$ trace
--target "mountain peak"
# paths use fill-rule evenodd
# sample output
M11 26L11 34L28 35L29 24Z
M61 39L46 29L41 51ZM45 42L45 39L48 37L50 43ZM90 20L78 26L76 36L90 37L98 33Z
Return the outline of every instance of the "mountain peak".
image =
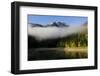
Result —
M54 22L52 23L47 25L47 26L51 26L60 27L68 27L68 25L67 25L63 22Z
M55 22L45 25L37 24L33 23L29 23L30 26L33 27L66 27L70 26L65 24L67 23L61 22Z
M32 27L42 27L44 25L39 24L31 23L28 24Z

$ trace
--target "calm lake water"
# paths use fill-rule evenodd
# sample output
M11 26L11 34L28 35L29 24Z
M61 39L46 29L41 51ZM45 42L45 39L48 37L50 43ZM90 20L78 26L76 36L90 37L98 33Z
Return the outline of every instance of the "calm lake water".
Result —
M70 52L69 49L59 48L31 48L33 49L29 49L28 52L28 58L29 62L31 60L50 60L63 59L75 59L84 58L88 58L87 50L85 49L86 50L81 49L83 50L75 50L73 49L72 51L72 48Z

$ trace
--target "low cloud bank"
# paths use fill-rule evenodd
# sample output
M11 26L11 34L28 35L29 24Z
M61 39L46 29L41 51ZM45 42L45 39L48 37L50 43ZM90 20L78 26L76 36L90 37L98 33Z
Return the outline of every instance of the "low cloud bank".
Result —
M28 26L28 35L35 37L38 41L49 39L53 39L62 38L70 35L73 34L84 31L86 28L85 26L76 26L62 27L34 27Z

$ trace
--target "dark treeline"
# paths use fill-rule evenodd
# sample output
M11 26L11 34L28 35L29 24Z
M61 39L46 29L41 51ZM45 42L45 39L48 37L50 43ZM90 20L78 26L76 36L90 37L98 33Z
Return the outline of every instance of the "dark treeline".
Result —
M57 43L63 39L57 38L59 39L51 39L39 41L34 38L35 37L29 36L28 37L28 48L52 48L57 47Z
M54 48L59 47L63 47L61 48L68 47L84 47L88 46L88 37L87 33L80 33L76 34L73 34L67 37L55 39L51 39L39 41L34 38L35 37L29 36L28 37L28 48L52 48L56 47Z

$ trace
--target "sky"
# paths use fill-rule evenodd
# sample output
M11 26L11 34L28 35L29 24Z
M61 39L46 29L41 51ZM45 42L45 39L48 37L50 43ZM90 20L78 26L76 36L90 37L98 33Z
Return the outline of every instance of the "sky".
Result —
M46 15L28 15L28 23L33 23L45 25L53 22L63 22L67 24L68 25L72 25L73 26L77 25L81 25L87 22L88 21L88 17L76 16L60 16Z

